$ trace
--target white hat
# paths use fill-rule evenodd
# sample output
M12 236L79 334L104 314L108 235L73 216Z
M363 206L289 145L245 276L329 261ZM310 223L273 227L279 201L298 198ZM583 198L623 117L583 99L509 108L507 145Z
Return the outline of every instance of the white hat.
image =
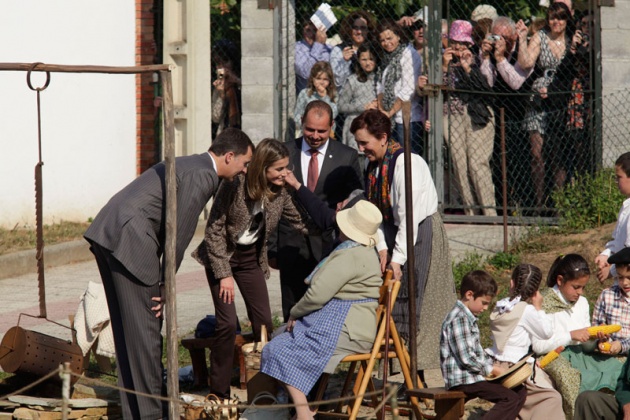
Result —
M499 16L496 10L493 6L486 4L479 4L473 11L471 15L471 20L475 22L484 18L488 18L492 20L496 19Z
M365 200L360 200L355 205L350 208L339 211L336 216L336 222L343 234L350 239L367 246L375 246L378 240L377 231L382 221L382 216L380 210L373 204Z

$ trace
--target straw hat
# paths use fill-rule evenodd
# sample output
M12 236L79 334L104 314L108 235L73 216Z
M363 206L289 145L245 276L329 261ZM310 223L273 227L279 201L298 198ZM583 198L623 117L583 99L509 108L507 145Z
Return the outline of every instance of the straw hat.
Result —
M500 383L504 386L511 389L524 383L533 374L532 365L528 361L532 355L527 355L522 359L500 375L492 378L486 378L490 382L496 382Z
M378 241L377 230L382 221L382 216L380 210L373 204L365 200L361 200L350 208L339 211L336 216L336 222L342 232L350 239L367 246L375 246Z

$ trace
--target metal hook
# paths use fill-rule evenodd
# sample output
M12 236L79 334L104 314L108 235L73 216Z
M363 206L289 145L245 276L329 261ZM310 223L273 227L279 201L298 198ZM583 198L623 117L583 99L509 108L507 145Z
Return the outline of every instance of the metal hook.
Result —
M40 62L36 62L32 64L27 73L27 84L28 86L31 90L39 92L44 90L49 86L50 80L50 72L46 70L46 80L43 86L35 88L33 86L31 82L31 74L34 69L39 65L44 63Z

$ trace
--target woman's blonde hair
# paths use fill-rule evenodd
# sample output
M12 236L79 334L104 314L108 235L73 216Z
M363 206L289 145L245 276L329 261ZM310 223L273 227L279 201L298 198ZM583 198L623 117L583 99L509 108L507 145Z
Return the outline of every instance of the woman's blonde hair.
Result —
M266 177L266 170L277 161L289 157L289 152L286 146L278 140L271 138L265 138L257 146L247 170L246 177L246 192L249 199L255 201L259 201L265 198L272 199L279 190L273 186L270 186Z

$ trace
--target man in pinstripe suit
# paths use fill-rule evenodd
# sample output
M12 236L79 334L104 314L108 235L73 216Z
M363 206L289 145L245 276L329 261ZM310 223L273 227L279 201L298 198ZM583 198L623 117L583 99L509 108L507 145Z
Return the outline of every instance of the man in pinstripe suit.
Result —
M162 259L165 237L165 166L163 161L149 169L112 197L96 217L84 236L90 244L99 268L107 298L115 341L119 387L157 396L165 395L165 386L163 382L161 318L156 316L153 298L160 296L160 284L163 278ZM194 234L201 211L216 191L221 178L230 179L242 172L246 172L254 147L248 136L239 129L230 128L225 130L215 139L207 153L176 158L177 212L176 266L180 266L186 249ZM121 392L124 419L159 419L168 417L168 405L157 399Z

